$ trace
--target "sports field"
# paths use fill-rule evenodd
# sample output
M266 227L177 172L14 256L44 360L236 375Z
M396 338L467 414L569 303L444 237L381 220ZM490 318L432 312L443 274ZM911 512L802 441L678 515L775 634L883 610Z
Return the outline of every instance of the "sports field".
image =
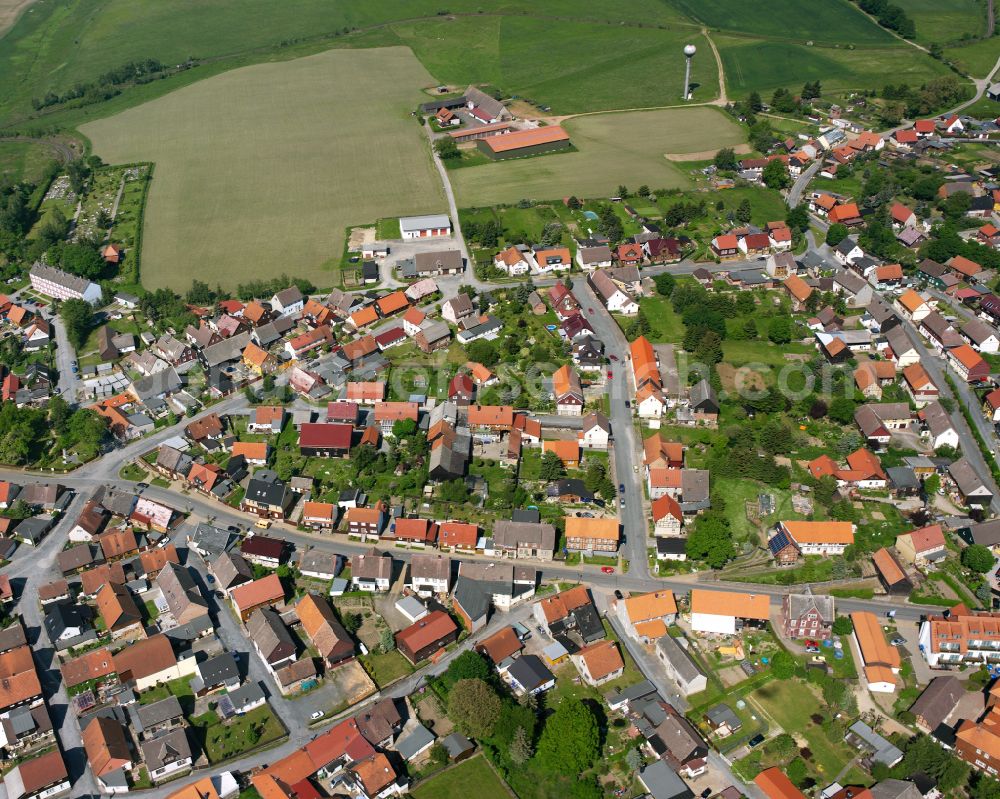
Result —
M923 55L910 46L847 50L770 41L757 42L734 36L712 35L723 61L728 89L732 96L741 97L752 91L770 92L779 87L799 89L805 81L821 80L824 92L846 91L862 86L880 88L888 82L918 86L929 79L951 73L942 63Z
M521 199L555 199L574 194L581 197L608 197L622 184L632 187L645 184L654 189L685 187L690 184L682 163L679 167L665 156L669 154L683 155L700 152L713 154L721 147L737 145L744 141L743 130L718 108L699 107L584 116L564 122L576 151L454 169L450 175L461 208L515 202Z
M249 279L285 273L307 277L319 286L331 286L337 277L324 264L342 255L345 227L399 214L439 212L447 207L424 134L410 113L431 78L408 49L336 50L296 60L243 68L200 82L128 111L84 126L81 131L91 139L95 153L111 164L150 160L157 165L146 208L141 281L149 288L187 289L194 277L229 288Z
M748 35L758 35L765 38L850 44L894 43L892 36L870 20L848 0L828 0L822 3L811 0L757 0L751 4L743 0L669 0L678 8L691 17L705 23L714 29L733 31Z

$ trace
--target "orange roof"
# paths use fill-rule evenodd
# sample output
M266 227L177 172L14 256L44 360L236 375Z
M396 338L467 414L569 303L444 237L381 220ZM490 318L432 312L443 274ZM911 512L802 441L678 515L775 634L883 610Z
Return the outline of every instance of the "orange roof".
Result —
M241 610L249 609L267 603L279 601L284 597L284 590L278 575L273 573L262 578L240 586L232 590L230 595L235 606Z
M972 276L982 271L981 265L961 255L955 255L946 262L946 265L966 276Z
M553 392L557 398L568 393L579 393L581 389L579 377L573 369L567 364L561 367L554 373L552 378L553 384Z
M512 626L502 628L497 632L483 640L476 646L477 650L487 655L494 664L498 664L522 650L523 646Z
M837 199L831 195L827 194L821 194L813 200L813 204L828 211L832 210L837 205Z
M996 731L996 720L991 718L996 714L992 713L978 725L973 720L963 720L956 734L957 738L976 750L986 752L992 760L1000 758L1000 738ZM992 719L992 724L986 723Z
M972 369L984 362L983 358L968 344L964 344L949 350L949 354L961 363L968 369Z
M258 367L262 367L270 356L267 352L252 342L248 343L242 354L243 359L247 364Z
M769 799L805 799L804 794L798 790L786 775L777 767L771 767L761 772L754 778L754 782Z
M569 141L569 135L562 127L555 125L550 125L542 127L518 131L495 136L491 136L481 140L494 152L506 152L522 148L561 141Z
M396 773L385 754L378 752L372 757L354 764L352 769L364 787L366 793L370 796L374 796L379 793L396 778Z
M575 462L579 460L580 452L579 442L576 440L558 440L554 441L543 441L543 453L552 451L565 463Z
M796 275L791 275L784 282L784 286L794 298L800 302L806 301L812 293L812 288L800 277Z
M232 446L230 455L235 456L242 455L248 460L267 461L268 444L265 442L235 442Z
M336 518L336 506L332 503L308 501L303 504L303 512L302 516L303 520L311 520L315 519L332 520Z
M265 406L256 406L254 410L256 423L259 425L269 425L276 421L281 421L284 417L284 408L280 406Z
M415 306L411 306L402 317L402 320L407 323L417 326L421 325L424 320L425 320L426 316L420 309Z
M460 546L471 547L475 546L478 540L478 534L479 530L478 525L458 522L445 522L440 524L439 529L439 541L442 546Z
M668 516L671 516L678 520L682 520L683 515L679 504L676 499L668 494L665 494L652 502L651 507L652 515L654 522L658 521ZM680 470L672 470L678 473L680 476Z
M838 470L836 462L828 455L824 453L808 463L807 468L814 478L819 479L825 476L833 476Z
M382 400L385 393L385 383L380 381L370 381L366 382L356 381L349 381L347 385L346 397L348 400L373 402Z
M616 643L609 640L602 640L581 649L577 654L585 664L592 679L600 680L615 672L624 668L624 662Z
M662 387L662 380L652 345L645 336L640 336L630 344L630 352L633 374L637 388L648 382L652 383L658 388Z
M629 619L634 625L654 619L661 619L665 616L676 614L677 610L676 600L671 590L663 590L630 597L622 601Z
M479 362L469 361L464 365L470 372L473 379L477 384L481 385L495 378L495 373L487 367Z
M890 210L891 218L896 222L900 224L905 224L910 218L914 212L906 206L897 202L892 205Z
M663 440L659 433L655 433L643 441L644 457L644 465L649 465L662 459L669 463L683 463L684 455L684 447L682 443Z
M913 545L914 549L917 554L931 550L938 549L946 545L945 539L941 525L935 524L899 535L896 539L907 537Z
M394 537L414 541L420 541L433 543L437 536L437 526L433 524L430 520L422 518L402 518L396 520L395 524Z
M722 234L717 236L713 239L712 244L717 250L730 250L738 248L738 237L734 234Z
M920 362L916 362L907 367L902 370L902 374L907 383L914 389L924 388L929 385L933 388L937 388Z
M495 258L496 261L501 261L508 266L514 266L524 261L524 257L520 251L514 246L510 246L498 254Z
M926 304L923 298L913 289L909 289L898 298L898 302L908 311L912 313L918 310Z
M786 521L781 523L798 544L852 544L854 540L853 524L849 522L821 521Z
M638 636L650 639L660 638L668 633L667 625L660 619L656 619L649 621L641 622L634 624L635 631Z
M884 547L872 554L872 560L874 564L890 586L905 580L905 573L890 552Z
M865 611L851 613L855 634L866 666L883 666L895 669L900 668L900 658L899 651L894 647L890 646L886 640L878 619L873 613Z
M382 421L417 420L419 416L419 406L414 402L379 402L375 404L374 412L375 420L380 422Z
M166 799L220 799L210 777L204 777L188 785L169 795ZM262 799L270 799L262 793L261 793Z
M874 453L865 448L861 448L849 454L846 459L851 470L864 474L869 477L876 476L884 479L885 475L882 469L880 461Z
M691 609L692 613L729 616L761 620L767 620L769 616L769 596L723 591L714 591L703 589L692 589L691 594Z
M554 247L541 250L537 250L534 254L536 261L540 262L546 262L550 259L558 258L561 263L565 264L569 264L572 259L569 249L564 247Z
M577 539L575 538L618 542L620 537L619 522L617 518L586 518L567 515L564 519L565 525L565 534L567 539Z
M861 215L857 204L853 203L845 203L835 207L829 213L829 219L834 222L838 222L842 220L848 220L859 219Z
M379 318L378 314L374 305L369 305L351 314L350 321L356 329L377 322Z
M508 405L500 406L470 405L467 410L468 416L468 422L470 426L498 426L511 427L513 423L514 408Z
M401 289L400 290L380 298L377 302L379 310L384 317L397 312L409 306L409 300Z
M683 483L683 469L674 469L663 467L652 467L649 471L649 482L652 487L661 488L681 488Z
M904 277L902 267L899 263L885 265L876 268L876 278L881 281L890 280L900 280Z
M592 603L587 586L581 584L553 596L542 599L539 603L547 623L552 623L567 617L571 611Z
M157 634L152 637L132 643L113 655L115 670L123 682L142 679L153 675L178 664L169 638L162 634Z

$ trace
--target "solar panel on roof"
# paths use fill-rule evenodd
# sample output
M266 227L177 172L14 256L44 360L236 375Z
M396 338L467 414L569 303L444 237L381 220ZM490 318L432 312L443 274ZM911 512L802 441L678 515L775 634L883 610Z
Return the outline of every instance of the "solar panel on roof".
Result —
M780 531L769 540L768 545L770 551L772 555L776 555L785 548L793 544L785 531Z

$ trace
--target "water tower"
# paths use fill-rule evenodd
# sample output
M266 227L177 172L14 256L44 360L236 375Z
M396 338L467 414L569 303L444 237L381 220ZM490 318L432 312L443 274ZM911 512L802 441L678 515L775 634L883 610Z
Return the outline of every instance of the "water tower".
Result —
M686 60L684 90L683 99L686 100L690 99L690 76L692 59L696 52L696 47L692 44L686 44L683 50Z

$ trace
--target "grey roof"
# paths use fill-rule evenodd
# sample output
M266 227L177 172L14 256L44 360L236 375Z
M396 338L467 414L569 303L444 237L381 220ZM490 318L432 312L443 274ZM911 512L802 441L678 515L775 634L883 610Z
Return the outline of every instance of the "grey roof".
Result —
M217 366L227 362L239 359L247 345L251 340L250 332L243 332L205 348L202 352L202 357L209 367Z
M198 664L198 672L205 686L210 688L232 680L240 680L240 674L238 665L233 654L228 651L208 659Z
M435 741L435 736L423 725L417 724L414 728L400 737L397 741L395 745L396 750L404 760L409 760L430 745Z
M438 214L434 215L429 215L406 217L399 218L399 222L401 231L416 231L428 228L439 228L450 227L450 217L446 214Z
M413 260L416 274L446 270L461 270L464 266L460 250L444 250L444 251L417 253Z
M273 297L280 304L284 307L303 301L304 297L299 287L294 285L276 293Z
M691 387L689 394L689 402L692 407L697 407L707 403L712 405L717 409L719 406L718 399L715 390L712 388L707 379L703 379Z
M643 680L639 682L626 687L622 689L616 689L604 695L605 701L610 705L618 704L624 701L631 701L645 697L652 697L656 692L656 688L650 680Z
M846 256L854 249L859 246L855 238L850 237L846 237L835 247L836 251Z
M974 542L985 546L992 547L1000 544L1000 519L994 519L971 526L970 532Z
M170 731L150 741L142 742L141 748L144 761L149 771L154 771L182 759L190 759L192 755L191 748L184 728L178 728Z
M876 762L883 763L891 767L902 758L903 754L897 747L880 735L872 730L868 725L861 721L857 721L849 728L850 732L865 742L874 751L873 758Z
M429 554L412 554L410 562L411 581L422 578L427 579L450 581L451 571L451 559L445 555Z
M498 118L506 114L506 108L502 103L491 96L486 94L474 86L470 85L466 90L464 97L467 102L479 107L493 118Z
M833 623L835 614L834 598L830 596L816 595L809 593L789 594L788 597L790 618L796 619L814 610L819 613L824 622Z
M353 555L351 560L352 572L352 579L364 579L368 580L379 579L391 580L393 565L392 557L387 553L380 553L374 548L366 552Z
M458 732L454 732L441 740L441 744L447 751L450 757L455 758L466 752L471 751L474 747L470 740Z
M869 284L863 279L854 273L848 270L840 270L833 277L835 283L839 285L846 291L854 295L861 293Z
M893 308L878 297L874 297L866 308L866 313L881 326L886 320L895 316Z
M891 779L884 779L874 785L869 789L872 795L873 799L922 799L923 794L913 782L889 778Z
M265 660L270 660L271 656L278 650L295 652L295 644L288 629L277 612L269 608L254 610L246 624L248 636L260 650Z
M189 536L192 543L200 550L206 552L206 559L212 559L227 551L233 541L233 535L231 531L202 522L198 524L194 531Z
M694 795L688 786L664 760L657 760L652 763L641 768L638 775L640 780L653 799L687 799Z
M608 262L612 261L612 254L610 248L605 244L601 244L595 246L579 247L578 252L582 264L587 265L595 263Z
M910 490L920 488L920 482L912 468L907 466L899 466L886 468L887 475L893 487L899 490Z
M885 331L885 337L888 344L897 359L906 353L911 351L915 351L915 348L901 325L897 325Z
M229 691L227 695L237 711L244 706L266 698L266 695L258 682L253 681L247 683L232 691Z
M169 368L134 381L131 386L131 390L142 402L179 391L183 385L181 379L173 367Z
M521 545L527 545L549 550L554 550L556 542L556 535L554 526L547 523L532 523L497 520L493 528L493 538L495 543L502 547L509 548L515 548Z
M681 473L682 493L684 504L695 503L700 503L708 501L710 496L709 487L710 474L708 470L698 469L683 469Z
M221 553L217 559L212 562L211 568L220 586L224 589L249 581L253 579L253 570L241 554L226 551Z
M472 313L474 309L472 301L468 294L463 292L446 301L445 305L450 306L456 317L460 317Z
M985 341L991 336L996 336L997 332L994 328L983 321L979 319L971 319L962 326L961 332L975 344L980 344Z
M146 705L137 705L134 710L133 721L138 720L140 732L168 721L180 718L184 715L183 710L176 696L171 695L165 698Z
M190 570L183 566L168 562L160 572L156 579L156 584L160 589L171 612L179 622L182 616L194 606L204 614L208 613L207 602L194 580Z
M688 653L673 636L665 635L656 640L656 647L684 683L690 683L703 674Z
M527 654L516 659L508 668L508 674L527 691L531 691L554 679L552 674L538 656Z
M950 465L948 469L949 474L956 484L963 495L967 497L974 494L986 495L982 492L990 493L985 484L966 457L963 457Z
M955 429L954 425L950 416L938 400L929 404L923 408L923 412L924 420L930 432L935 438L941 434Z
M90 286L94 285L91 281L37 261L30 270L30 275L55 283L64 288L81 294L85 293Z
M910 708L911 712L925 720L929 728L932 732L942 723L956 707L960 697L965 693L962 683L954 676L942 676L932 679L925 689Z
M732 708L723 703L713 707L706 711L705 715L714 726L718 727L726 723L733 730L737 729L743 725L740 720Z

